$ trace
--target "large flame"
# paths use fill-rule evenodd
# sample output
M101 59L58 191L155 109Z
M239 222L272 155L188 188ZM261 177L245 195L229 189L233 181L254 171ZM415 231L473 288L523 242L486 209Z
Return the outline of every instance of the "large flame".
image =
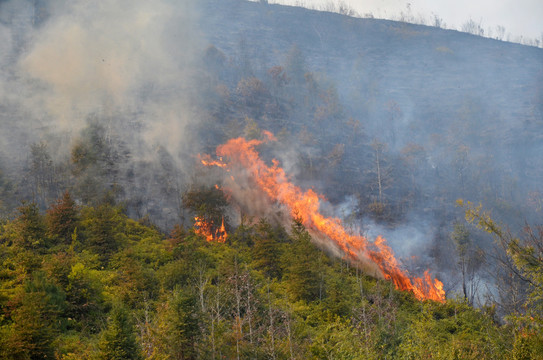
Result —
M244 170L259 188L273 200L285 205L289 209L291 217L299 217L306 228L324 235L333 241L351 260L356 261L363 259L369 259L377 265L384 278L392 281L398 289L410 291L420 300L428 299L443 302L445 298L442 282L437 279L433 279L427 270L423 278L409 277L406 271L402 270L391 249L384 238L379 237L373 242L368 241L365 237L358 235L351 235L343 227L340 219L326 217L319 212L320 200L321 196L311 189L304 191L290 182L284 170L280 167L277 160L272 160L272 166L268 166L260 157L255 147L266 141L274 141L275 137L270 132L264 131L265 140L247 140L243 138L231 139L226 143L217 147L217 155L220 160L213 160L208 156L202 159L203 165L215 165L228 170L240 168Z
M194 229L195 233L202 236L209 242L214 241L221 242L225 242L228 236L225 227L224 222L224 218L222 219L221 226L215 231L213 231L213 221L208 222L204 219L199 217L195 217Z

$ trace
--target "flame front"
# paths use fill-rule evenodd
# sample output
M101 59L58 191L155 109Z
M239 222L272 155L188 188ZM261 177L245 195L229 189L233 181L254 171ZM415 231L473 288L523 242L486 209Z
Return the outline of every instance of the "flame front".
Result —
M195 233L202 236L209 242L214 241L221 242L225 242L228 236L225 227L224 222L224 218L222 219L221 226L213 233L213 222L207 222L203 218L195 217L194 229Z
M379 237L373 242L369 242L365 237L358 235L350 235L343 227L339 218L327 218L319 212L320 200L321 196L310 189L305 192L290 182L285 172L278 164L276 160L272 160L272 166L268 166L260 157L255 147L265 142L260 140L247 140L243 138L230 139L227 143L217 147L217 154L220 160L211 161L208 156L201 162L205 165L215 165L228 170L235 169L243 169L260 189L273 200L285 205L288 209L292 217L300 217L305 227L320 233L331 239L351 260L357 261L363 258L368 258L377 265L385 279L391 280L398 289L410 291L420 300L428 299L443 302L445 298L445 294L442 283L437 279L433 279L427 270L422 278L414 277L410 278L405 270L401 269L391 249L384 238ZM267 141L276 140L272 133L264 131ZM227 159L226 163L221 159Z

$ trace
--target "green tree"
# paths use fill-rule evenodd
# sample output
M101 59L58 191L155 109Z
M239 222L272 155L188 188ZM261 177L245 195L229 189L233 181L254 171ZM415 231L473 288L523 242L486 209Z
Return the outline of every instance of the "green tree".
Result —
M265 219L261 219L256 228L256 234L252 251L253 266L257 269L263 272L264 275L271 278L280 278L282 273L280 261L281 255L281 244L278 238L278 235L271 226Z
M504 358L505 351L510 345L510 339L496 326L492 317L487 314L472 308L464 302L450 300L444 304L428 302L421 306L422 312L412 319L404 331L402 342L398 349L397 358L402 359L491 359Z
M14 197L13 184L6 175L2 168L1 163L0 164L0 214L2 215L6 214L8 209L13 205L14 201Z
M513 352L514 359L542 358L543 350L543 226L532 227L526 224L524 236L520 237L515 236L492 218L489 212L485 211L481 205L475 206L471 203L458 200L458 204L465 207L466 220L481 229L493 235L500 248L504 249L511 262L502 262L501 266L505 267L508 272L515 275L528 289L528 296L524 298L523 305L507 317L508 321L513 325L515 336L515 342Z
M71 270L67 277L68 282L65 289L66 294L67 310L66 312L68 316L77 322L75 328L80 329L86 328L92 332L96 331L98 321L102 316L103 301L102 288L100 283L97 278L98 274L94 273L79 261L71 266Z
M65 308L64 293L58 287L46 280L45 274L41 272L36 272L31 280L26 282L21 292L17 294L14 300L15 307L11 314L12 323L9 330L9 334L6 341L9 352L5 356L9 359L54 359L54 348L53 343L60 332L63 321L60 317Z
M154 329L154 338L156 339L153 352L155 358L163 358L184 360L187 359L195 359L197 353L196 345L200 332L198 321L198 315L197 302L195 296L187 291L177 287L172 292L165 301L158 305L157 317Z
M119 304L116 304L111 311L108 320L107 328L102 333L99 345L99 359L104 360L135 360L143 359L140 346L136 338L135 331L135 327L130 317L130 314L126 308Z
M72 236L78 223L78 210L73 199L68 191L66 191L61 198L57 200L55 204L52 205L46 214L46 221L48 228L49 234L53 237L57 238L65 244L70 244L72 240Z
M45 248L48 244L47 242L45 221L43 217L40 213L36 203L29 203L23 202L22 206L18 207L19 215L15 223L18 232L16 242L23 247L29 249L36 250Z
M299 219L295 220L291 230L292 243L288 244L288 249L284 254L283 260L285 263L285 272L284 274L289 294L293 300L304 300L308 302L318 300L322 294L322 290L320 286L320 279L318 270L320 266L319 261L322 254L311 242L311 237Z
M186 208L190 209L199 220L211 225L211 232L214 233L221 226L223 219L227 231L229 230L228 219L224 214L224 211L228 203L224 194L221 190L214 187L194 187L184 193L182 198L183 204Z
M104 264L108 262L111 256L118 250L122 243L124 238L124 229L126 220L126 216L122 213L122 209L107 203L104 203L97 206L84 209L83 214L82 225L86 232L86 238L84 242L87 248L98 254L100 259Z

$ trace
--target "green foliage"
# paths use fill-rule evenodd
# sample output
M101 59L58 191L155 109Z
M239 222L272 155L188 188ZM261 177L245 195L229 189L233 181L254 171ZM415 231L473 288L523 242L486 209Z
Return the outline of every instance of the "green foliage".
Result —
M107 263L112 254L116 252L122 244L125 237L126 216L122 213L122 209L111 205L107 203L103 203L93 208L91 207L83 209L83 216L82 225L85 229L86 235L84 246L98 255L103 264Z
M268 221L245 218L225 243L208 242L193 231L176 226L167 238L148 222L137 222L126 217L120 208L106 201L94 207L65 206L71 216L56 218L57 226L52 226L53 213L69 202L61 200L47 213L47 227L36 207L31 205L22 209L19 217L0 225L0 359L139 359L254 358L415 359L424 358L453 359L536 358L540 352L541 337L536 296L525 313L509 317L505 326L495 323L493 313L475 310L465 302L449 301L445 303L419 302L410 294L397 291L391 283L367 277L349 263L332 259L314 245L309 232L297 218L289 231ZM204 191L186 195L193 211L207 217L222 217L224 198ZM537 275L532 253L519 242L517 252L523 274L536 282ZM27 239L47 239L47 233L56 243L36 243ZM463 232L458 231L458 245L463 246Z
M309 350L313 358L320 359L368 359L368 354L360 340L360 336L354 328L346 321L339 318L332 319L321 325L315 331L314 341L310 346Z
M398 358L403 359L496 359L504 354L504 349L509 346L508 341L499 331L491 318L485 314L474 310L465 303L450 300L446 304L430 303L424 304L421 314L414 319L404 333L403 339L398 349Z
M58 199L56 203L52 205L47 212L46 219L48 230L51 236L59 239L65 244L71 244L72 236L78 224L78 211L74 201L68 191L66 191L61 199Z
M63 321L60 316L63 312L65 304L63 292L57 287L46 280L43 272L36 272L32 280L26 282L24 287L20 288L13 300L16 305L10 316L12 322L4 330L6 334L5 343L6 347L4 355L6 359L37 359L54 358L54 341L62 329Z
M36 203L24 203L18 208L19 214L16 224L18 228L16 241L21 247L29 249L39 249L43 250L48 244L44 219L40 213Z
M191 359L196 358L196 345L200 330L198 322L198 311L196 298L190 293L180 288L175 288L165 300L158 305L156 323L153 331L157 340L154 344L151 358L161 358L161 356L174 359Z
M516 274L524 286L528 287L528 293L521 310L508 316L507 318L514 330L515 338L513 353L513 359L536 358L543 353L543 229L540 225L534 229L526 224L524 235L521 239L513 235L492 218L489 212L485 211L481 205L475 206L471 203L458 200L458 205L465 207L466 220L481 229L493 235L500 247L504 249L511 264L506 270Z
M0 162L0 215L5 216L7 213L10 205L14 203L13 196L13 185L6 175L2 168Z
M228 221L225 217L224 210L228 203L223 192L215 187L196 187L185 192L182 197L183 205L192 211L196 217L212 226L211 228L212 232L216 231L220 226L224 219L226 229L229 230Z
M283 261L286 265L284 274L285 280L289 294L293 300L298 300L313 301L322 298L322 290L319 271L323 254L311 243L311 237L300 221L295 221L292 227L292 243L290 245L289 251L284 253Z
M282 254L282 247L280 246L279 235L268 222L263 219L257 224L254 246L252 248L252 254L253 264L256 269L260 271L266 276L272 278L280 278L282 274L281 262L280 261Z
M108 323L107 327L102 334L99 345L100 351L98 358L102 360L114 360L143 359L140 346L135 335L135 329L129 311L120 304L116 304L113 308L108 319Z

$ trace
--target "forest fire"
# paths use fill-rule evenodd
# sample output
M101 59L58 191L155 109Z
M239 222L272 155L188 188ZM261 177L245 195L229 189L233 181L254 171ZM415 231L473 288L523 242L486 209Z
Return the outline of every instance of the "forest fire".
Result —
M276 140L272 133L264 131L265 141L259 140L247 140L243 138L231 139L226 143L217 147L216 153L220 160L212 161L209 156L201 160L204 165L215 165L228 170L235 169L242 169L248 174L250 178L269 198L286 206L292 217L301 217L302 222L307 228L324 235L333 241L344 253L348 258L356 262L362 259L368 259L377 265L385 279L391 280L398 289L412 292L420 300L429 299L442 302L446 299L442 283L437 279L433 279L427 270L423 278L409 277L406 271L401 269L391 249L384 238L379 237L373 242L368 241L365 237L358 235L350 235L342 225L340 219L325 217L319 210L321 196L312 190L304 191L290 182L284 170L279 166L278 161L272 160L273 166L268 166L260 157L255 147L267 141L272 141Z
M227 240L228 235L226 231L224 223L224 219L222 219L221 226L213 232L213 221L206 222L203 218L195 217L195 221L194 225L195 233L204 237L205 237L208 242L214 241L223 243Z

